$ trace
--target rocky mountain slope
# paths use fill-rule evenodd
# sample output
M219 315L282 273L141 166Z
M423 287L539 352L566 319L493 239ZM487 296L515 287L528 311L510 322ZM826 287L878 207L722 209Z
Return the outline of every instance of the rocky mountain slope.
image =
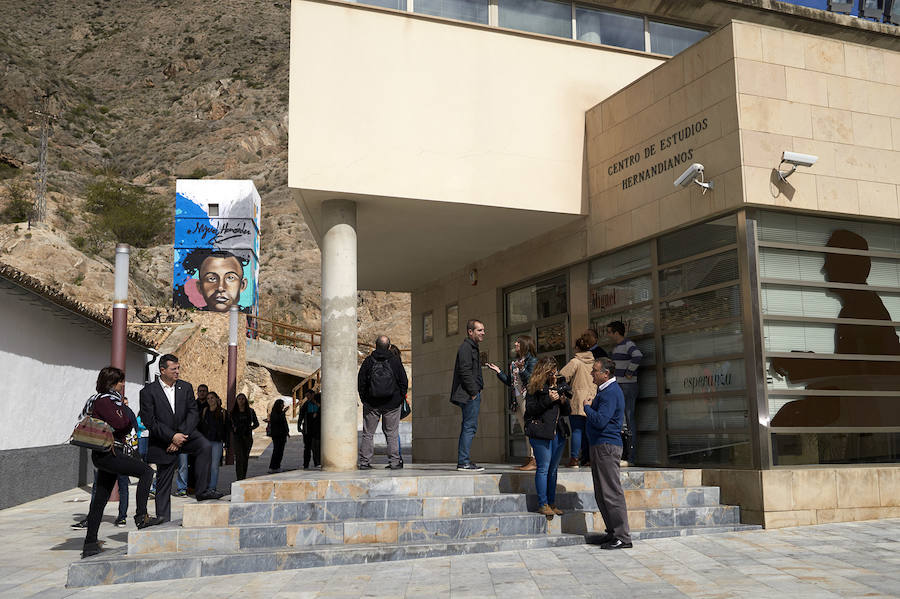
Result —
M0 0L0 180L0 211L16 193L32 194L40 144L41 120L29 111L40 109L42 96L49 94L48 111L57 115L49 142L47 228L27 232L22 224L0 224L0 260L65 289L82 301L106 304L111 300L110 242L92 252L83 201L86 185L107 176L142 187L174 205L175 178L196 177L253 179L262 197L263 215L261 243L260 315L319 329L320 254L287 188L287 119L290 4L286 1L234 0L223 2L176 0L127 3L104 0L85 2L45 1L28 3ZM165 307L171 304L172 227L169 223L157 246L136 251L133 260L132 298L143 304ZM361 292L360 297L360 338L366 340L385 330L400 346L409 347L409 299L407 294Z

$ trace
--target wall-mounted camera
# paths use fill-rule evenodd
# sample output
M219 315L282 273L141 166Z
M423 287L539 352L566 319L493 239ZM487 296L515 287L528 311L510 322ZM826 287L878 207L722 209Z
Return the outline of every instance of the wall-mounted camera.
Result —
M693 183L695 183L703 188L703 193L710 189L714 188L713 181L704 181L704 166L699 163L694 163L680 176L675 180L674 185L677 187L686 187Z

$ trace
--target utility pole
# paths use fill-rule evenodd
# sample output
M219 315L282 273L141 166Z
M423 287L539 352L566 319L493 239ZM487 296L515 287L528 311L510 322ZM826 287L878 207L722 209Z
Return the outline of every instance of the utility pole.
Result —
M49 113L49 105L50 93L46 93L43 97L41 110L29 112L42 118L41 139L37 187L37 191L33 207L28 222L28 229L31 229L32 224L43 222L46 217L46 200L45 196L47 185L47 161L48 141L52 126L52 121L58 120L58 115Z

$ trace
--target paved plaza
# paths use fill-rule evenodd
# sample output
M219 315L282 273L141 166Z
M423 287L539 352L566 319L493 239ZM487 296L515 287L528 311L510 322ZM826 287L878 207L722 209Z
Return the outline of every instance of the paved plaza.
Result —
M84 532L70 530L69 525L86 513L89 493L78 488L0 512L0 597L218 597L516 597L607 597L790 598L823 597L900 597L900 519L824 525L807 527L649 540L636 543L632 550L607 551L588 545L378 563L69 589L64 588L68 563L78 559ZM128 530L112 527L116 504L109 504L100 534L108 548L125 545ZM268 449L259 460L251 460L251 475L262 474L268 461ZM296 467L298 442L287 450L285 466ZM233 467L225 467L219 488L227 488L233 474ZM173 501L173 518L179 518L186 499Z

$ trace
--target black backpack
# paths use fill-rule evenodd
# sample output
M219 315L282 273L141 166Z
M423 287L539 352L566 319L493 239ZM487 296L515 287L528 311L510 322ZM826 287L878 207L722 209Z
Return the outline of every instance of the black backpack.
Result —
M376 399L384 399L392 397L395 389L395 377L388 359L381 360L374 359L369 378L368 392L369 398Z

